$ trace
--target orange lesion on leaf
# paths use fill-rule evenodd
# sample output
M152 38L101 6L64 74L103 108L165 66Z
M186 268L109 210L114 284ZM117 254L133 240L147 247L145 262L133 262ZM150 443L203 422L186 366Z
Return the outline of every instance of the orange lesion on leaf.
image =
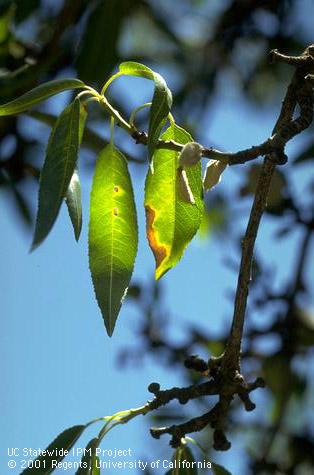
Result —
M155 257L156 262L156 266L157 270L167 256L167 248L159 243L154 228L154 224L156 213L150 206L146 205L145 207L146 219L146 228L148 241L151 248Z

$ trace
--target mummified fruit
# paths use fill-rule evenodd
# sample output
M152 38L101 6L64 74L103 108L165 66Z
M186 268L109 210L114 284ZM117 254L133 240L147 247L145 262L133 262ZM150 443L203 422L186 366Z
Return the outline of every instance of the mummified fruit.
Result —
M205 191L207 191L214 187L215 185L219 183L221 179L221 175L227 166L227 163L220 161L214 160L210 160L207 165L206 167L205 174L203 180L203 186Z
M183 168L187 167L191 167L197 164L201 158L202 147L199 143L195 142L189 142L183 146L182 150L179 157L179 166L183 167Z

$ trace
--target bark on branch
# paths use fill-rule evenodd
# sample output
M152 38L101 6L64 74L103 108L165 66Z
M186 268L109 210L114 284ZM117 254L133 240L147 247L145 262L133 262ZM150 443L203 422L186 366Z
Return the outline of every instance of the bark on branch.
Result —
M243 163L260 155L265 155L259 178L247 227L242 243L242 250L231 330L225 351L220 357L210 359L207 363L199 358L191 357L186 363L187 367L196 370L209 377L211 383L187 388L174 388L168 391L159 391L159 385L154 387L155 400L151 402L157 407L168 402L173 399L177 399L182 403L199 396L217 394L219 399L212 409L206 413L182 424L159 428L153 428L151 432L154 438L158 438L165 433L171 435L170 444L175 447L181 444L181 439L187 433L199 431L209 425L214 429L214 449L219 450L227 450L231 445L227 438L225 433L230 404L237 394L248 412L255 408L248 394L255 389L263 386L263 381L258 378L254 383L247 383L245 379L241 374L240 363L241 346L251 275L251 270L255 243L262 216L267 204L267 199L276 165L287 162L284 147L288 141L308 127L313 119L313 89L314 57L314 45L310 45L301 56L293 57L280 54L276 50L272 52L273 61L283 61L294 66L296 69L286 93L277 122L274 127L272 137L262 144L233 154L220 152L212 149L204 149L203 155L216 159L228 160L230 164ZM297 104L300 111L299 116L293 120L293 115ZM160 148L165 145L159 144Z

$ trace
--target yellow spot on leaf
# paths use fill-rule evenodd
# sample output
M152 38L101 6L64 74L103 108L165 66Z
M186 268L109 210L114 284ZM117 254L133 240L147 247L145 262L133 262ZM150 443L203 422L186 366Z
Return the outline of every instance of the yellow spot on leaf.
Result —
M146 218L146 226L147 236L149 243L154 255L156 262L156 275L158 275L157 271L160 266L167 256L167 250L165 246L161 245L158 241L154 228L154 224L156 212L149 206L147 205L145 206Z

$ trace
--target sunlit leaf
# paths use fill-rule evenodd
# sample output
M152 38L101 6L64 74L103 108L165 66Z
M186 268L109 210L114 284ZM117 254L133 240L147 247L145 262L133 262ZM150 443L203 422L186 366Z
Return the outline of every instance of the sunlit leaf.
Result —
M85 86L83 82L77 79L61 79L44 83L28 92L16 99L6 104L0 105L0 116L14 115L25 111L37 104L45 100L50 97L66 90L70 90L80 88L84 88Z
M123 410L109 416L105 416L103 419L111 422L112 421L117 421L126 416L130 415L131 410Z
M23 471L21 475L27 475L36 474L45 475L49 474L53 472L55 468L55 462L61 462L66 455L66 451L70 451L70 450L79 438L87 426L85 425L78 425L70 428L61 433L47 448L45 454L36 459L32 465L32 468L28 468Z
M137 250L137 220L132 185L125 158L113 145L109 145L101 152L97 162L92 187L90 209L89 244L89 259L91 273L97 300L103 316L108 335L112 335L122 302L127 290L131 277Z
M172 105L172 95L165 81L161 75L153 71L148 67L136 62L127 62L120 64L119 70L122 74L142 77L148 79L153 80L155 84L155 89L150 110L150 114L148 134L148 148L149 158L151 159L157 142L160 136L161 130L165 123Z
M90 128L86 126L83 133L82 146L98 154L108 143L104 138ZM54 126L57 119L58 118L54 115L35 110L27 113L27 115L42 123L52 127ZM141 163L141 159L136 159L125 152L122 152L128 161L132 161L136 163Z
M201 163L187 169L186 174L195 203L188 202L183 198L179 188L178 177L178 152L164 149L157 149L154 155L154 171L149 170L146 181L145 192L145 202L147 237L156 261L156 278L158 279L179 261L186 247L197 231L201 223L203 212L203 207L201 169ZM187 143L192 140L190 135L184 130L173 123L162 136L162 140L174 140L180 143Z
M74 172L77 160L79 145L80 121L80 102L77 98L61 114L51 132L47 149L45 162L41 173L39 193L38 211L34 238L32 248L36 247L43 241L50 231L58 215L63 199L64 199Z
M135 76L142 77L147 79L154 80L154 72L148 67L140 63L129 61L125 62L124 62L119 65L119 70L122 74Z
M77 168L75 169L70 182L68 189L66 193L66 202L70 218L73 226L75 238L78 242L80 236L82 225L82 213L81 192L81 188L79 176Z
M67 191L65 200L67 205L70 218L73 226L75 238L78 241L81 232L82 224L82 213L81 192L81 188L78 170L76 168L73 174ZM85 125L87 114L85 107L80 103L80 110L79 133L79 145L81 144Z

